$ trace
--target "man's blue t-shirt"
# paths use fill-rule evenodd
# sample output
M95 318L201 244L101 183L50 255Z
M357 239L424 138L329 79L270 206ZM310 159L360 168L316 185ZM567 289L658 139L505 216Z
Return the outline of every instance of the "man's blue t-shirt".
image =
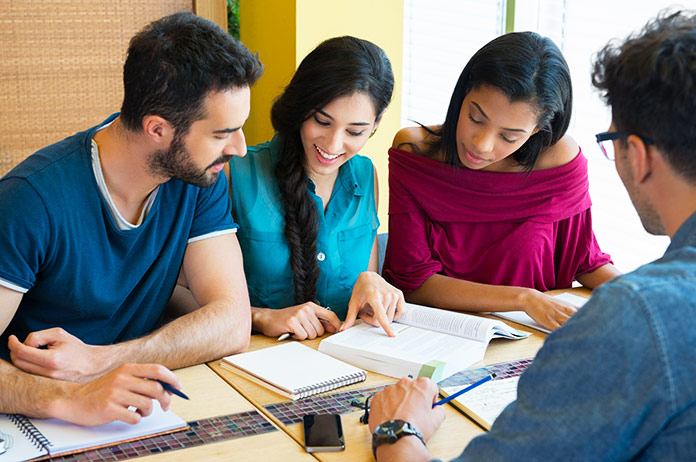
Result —
M114 115L100 125L42 149L25 160L0 180L0 228L4 235L0 242L0 285L25 293L16 313L7 329L0 337L0 358L9 359L7 339L10 334L16 334L22 342L30 332L59 326L89 344L112 344L141 336L156 328L175 285L188 242L216 233L233 232L237 227L232 218L226 179L222 176L211 188L199 188L174 179L161 185L151 209L138 228L128 230L119 230L95 179L91 161L91 141L98 128L114 119Z

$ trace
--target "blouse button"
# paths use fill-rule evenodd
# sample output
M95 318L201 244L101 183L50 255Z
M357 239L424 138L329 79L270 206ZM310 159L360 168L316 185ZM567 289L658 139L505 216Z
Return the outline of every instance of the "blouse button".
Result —
M321 262L322 261L324 261L326 257L324 253L323 252L319 252L317 255L317 260Z

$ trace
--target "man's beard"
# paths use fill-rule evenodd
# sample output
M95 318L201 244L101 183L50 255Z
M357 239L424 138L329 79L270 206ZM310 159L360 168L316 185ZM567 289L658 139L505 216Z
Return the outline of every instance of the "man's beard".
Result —
M232 156L222 155L216 159L209 165L202 169L198 168L193 161L190 151L187 150L183 142L183 136L175 135L168 149L164 150L157 150L150 153L147 160L148 172L153 175L168 178L175 178L192 185L200 187L209 187L216 183L220 172L209 172L210 168L215 165L227 162Z
M638 215L645 230L652 235L666 235L667 233L660 216L655 207L648 198L641 194L639 189L634 184L634 177L630 169L626 168L624 173L625 179L619 174L631 201ZM627 162L625 153L622 153L622 163Z

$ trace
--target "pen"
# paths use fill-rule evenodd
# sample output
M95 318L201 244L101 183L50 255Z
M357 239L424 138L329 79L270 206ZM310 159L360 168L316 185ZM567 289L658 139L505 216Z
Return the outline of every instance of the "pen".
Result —
M189 400L188 396L187 396L182 392L173 387L172 385L168 383L158 379L154 379L161 384L165 391L167 391L187 400Z
M496 377L496 373L492 373L482 379L463 389L462 389L455 393L433 404L432 407L433 408L436 406L445 404L463 394L491 380Z

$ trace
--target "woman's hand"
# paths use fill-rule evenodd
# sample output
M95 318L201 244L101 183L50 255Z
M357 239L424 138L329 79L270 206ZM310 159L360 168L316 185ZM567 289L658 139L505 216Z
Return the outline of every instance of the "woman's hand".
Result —
M367 323L374 326L380 325L390 337L395 335L391 327L391 321L399 318L404 311L404 298L402 292L388 283L376 272L367 271L360 274L353 289L345 322L338 330L342 331L352 326L358 316Z
M322 335L326 332L336 332L342 324L335 313L312 302L307 302L302 304L280 309L252 308L252 317L253 329L260 331L265 335L277 337L285 333L292 333L294 338L300 340L313 339Z
M561 326L577 311L578 307L560 299L542 293L534 289L526 289L523 293L523 298L522 305L526 313L543 327L552 330L554 330Z

